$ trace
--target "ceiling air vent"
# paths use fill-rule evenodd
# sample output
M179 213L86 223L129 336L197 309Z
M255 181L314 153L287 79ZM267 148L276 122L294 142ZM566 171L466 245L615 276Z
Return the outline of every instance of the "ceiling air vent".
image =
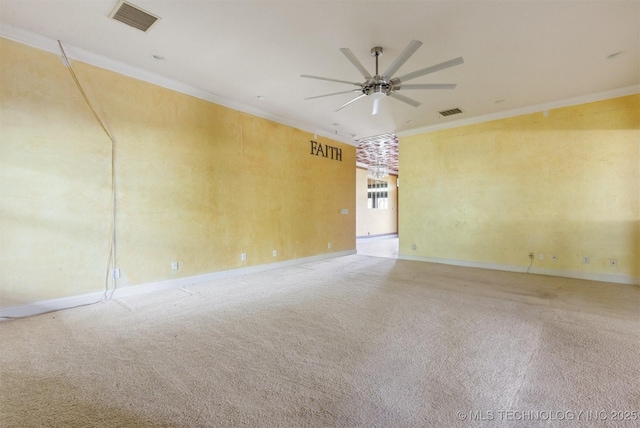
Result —
M160 20L159 17L149 13L134 5L124 0L120 0L109 16L111 18L118 21L145 32L149 30L154 24Z
M453 109L446 110L442 111L439 111L439 114L444 117L462 113L464 112L459 108L455 108Z

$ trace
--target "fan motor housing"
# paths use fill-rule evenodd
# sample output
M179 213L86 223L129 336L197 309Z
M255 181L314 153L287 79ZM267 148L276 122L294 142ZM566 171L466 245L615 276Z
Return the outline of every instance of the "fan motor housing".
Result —
M387 81L381 79L375 78L377 79L366 82L362 87L362 93L366 95L370 95L376 93L381 93L387 95L393 91L393 86Z

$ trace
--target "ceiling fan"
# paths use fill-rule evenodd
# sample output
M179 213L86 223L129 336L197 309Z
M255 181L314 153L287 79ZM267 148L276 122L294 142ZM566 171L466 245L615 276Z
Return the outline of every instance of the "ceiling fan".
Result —
M378 59L383 53L382 47L375 47L371 49L371 55L375 57L375 76L371 75L348 47L339 49L357 69L365 79L364 83L354 82L305 74L300 75L302 77L355 85L358 89L327 94L305 98L307 100L349 93L361 93L356 97L339 107L336 112L362 98L369 96L373 97L373 115L378 113L380 100L386 96L391 97L415 107L421 106L419 102L397 92L403 89L454 89L457 84L404 84L406 81L464 63L462 56L397 77L392 77L400 68L416 51L422 45L422 41L412 40L389 67L380 75L378 68Z

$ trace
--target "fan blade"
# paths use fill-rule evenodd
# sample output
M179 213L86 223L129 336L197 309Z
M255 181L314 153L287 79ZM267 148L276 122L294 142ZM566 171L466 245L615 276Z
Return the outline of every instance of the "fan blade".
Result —
M360 92L362 91L358 89L354 89L352 90L339 92L327 94L316 96L305 98L303 99L305 100L309 100L314 99L331 96L343 94L358 92Z
M418 107L422 104L408 97L399 94L395 92L391 92L390 94L389 92L389 96L406 103L414 107Z
M383 74L383 75L390 79L398 70L415 52L422 44L422 42L417 40L412 40L407 46L387 69Z
M401 87L396 89L396 90L401 89L410 89L408 90L417 89L453 89L458 85L454 84L405 84L400 86Z
M334 112L336 112L340 110L354 102L357 101L357 100L367 96L366 94L363 94L353 99L339 107L338 109L334 110Z
M462 56L454 59L440 63L402 76L394 79L400 82L406 81L428 74L442 70L451 67L464 63Z
M359 71L365 79L372 79L371 75L362 64L356 57L349 48L341 48L340 50L347 58Z
M361 83L346 81L337 79L321 77L312 75L303 74L299 76L301 77L329 81L354 85L362 87Z

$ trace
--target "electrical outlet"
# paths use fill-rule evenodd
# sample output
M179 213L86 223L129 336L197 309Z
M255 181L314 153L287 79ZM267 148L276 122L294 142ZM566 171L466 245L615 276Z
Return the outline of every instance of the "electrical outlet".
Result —
M176 261L175 261L171 263L171 267L172 271L176 271L179 270L179 263Z
M590 264L590 257L588 256L583 256L582 259L582 263L585 264Z
M113 271L113 278L115 279L119 279L120 277L120 268L115 268Z
M556 262L558 258L558 256L556 255L552 255L552 262Z
M332 244L330 241L328 244L328 249L331 249L332 248Z
M273 257L277 257L278 253L277 250L273 250L272 255L273 253Z
M538 255L538 259L540 260L544 260L544 255L543 253L539 253Z
M617 264L617 259L613 259L613 258L609 260L609 263L610 267L615 267L619 266Z
M529 252L529 259L532 259L533 261L534 256L534 252Z
M246 261L247 259L247 254L245 253L241 253L241 261Z
M413 250L417 250L417 246L416 244L412 244L411 249Z

